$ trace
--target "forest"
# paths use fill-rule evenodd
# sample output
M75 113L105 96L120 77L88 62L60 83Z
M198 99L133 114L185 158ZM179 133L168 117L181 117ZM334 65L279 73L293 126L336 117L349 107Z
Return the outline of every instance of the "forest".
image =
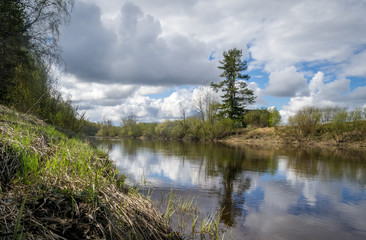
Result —
M73 8L74 0L56 1L49 0L43 1L32 1L10 0L0 2L0 86L0 104L17 110L21 112L34 115L49 123L70 131L80 131L85 121L84 114L80 114L77 107L73 105L70 100L65 100L62 95L58 90L56 70L63 67L61 55L61 48L58 41L60 34L59 30L61 26L67 24L70 20L70 15Z

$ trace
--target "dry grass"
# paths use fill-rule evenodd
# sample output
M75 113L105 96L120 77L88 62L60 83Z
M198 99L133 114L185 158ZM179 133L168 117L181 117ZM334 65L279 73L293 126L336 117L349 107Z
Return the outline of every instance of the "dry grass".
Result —
M287 126L283 126L274 128L252 128L244 129L238 134L227 138L221 141L221 142L229 144L234 146L247 145L283 146L304 147L314 147L337 148L341 149L366 150L366 131L366 121L361 121L359 128L355 130L341 130L336 134L330 130L328 124L321 125L314 131L315 133L305 138L298 138L293 133L295 128ZM341 138L337 141L336 137Z
M50 126L31 116L20 114L0 105L0 180L1 184L0 193L0 239L181 239L180 235L172 231L161 213L154 209L149 200L124 184L124 177L118 173L106 154L77 139L70 139Z

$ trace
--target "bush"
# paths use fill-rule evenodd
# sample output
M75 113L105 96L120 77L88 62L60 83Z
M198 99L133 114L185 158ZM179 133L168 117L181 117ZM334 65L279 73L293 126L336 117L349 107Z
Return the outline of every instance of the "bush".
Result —
M223 119L207 126L207 134L210 140L220 139L229 135L234 129L233 124L233 120L229 119Z
M313 135L316 130L316 127L320 124L321 114L319 108L313 107L308 107L310 106L300 109L294 116L290 116L288 121L292 131L291 131L293 136L299 141L301 142L307 139L312 135Z
M251 110L247 112L244 116L244 119L245 125L249 126L260 127L268 127L270 124L270 115L271 115L269 111L265 109L258 109L254 110Z

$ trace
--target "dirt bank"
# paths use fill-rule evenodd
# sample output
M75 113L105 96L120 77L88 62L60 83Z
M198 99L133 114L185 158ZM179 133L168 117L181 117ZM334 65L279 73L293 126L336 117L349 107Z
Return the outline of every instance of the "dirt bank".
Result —
M349 139L340 143L335 141L331 135L326 132L313 136L309 136L306 138L297 138L291 134L291 132L288 127L278 127L274 128L252 128L244 129L237 134L226 138L219 141L226 144L237 146L242 145L260 145L283 146L289 146L298 147L302 146L311 147L324 147L345 149L364 150L366 151L366 139Z

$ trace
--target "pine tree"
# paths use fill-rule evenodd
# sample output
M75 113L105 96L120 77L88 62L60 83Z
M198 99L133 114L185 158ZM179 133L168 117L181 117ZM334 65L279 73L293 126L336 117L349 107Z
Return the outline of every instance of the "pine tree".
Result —
M226 50L223 54L224 59L218 63L222 64L218 68L223 70L220 76L224 80L218 83L211 83L211 87L217 92L220 88L223 94L221 97L222 99L222 103L220 107L220 115L226 118L232 119L237 126L243 126L243 116L246 110L246 105L254 103L255 98L253 90L249 90L247 82L250 78L248 74L243 74L244 71L247 70L247 63L244 59L242 62L242 51L235 48L226 52Z

